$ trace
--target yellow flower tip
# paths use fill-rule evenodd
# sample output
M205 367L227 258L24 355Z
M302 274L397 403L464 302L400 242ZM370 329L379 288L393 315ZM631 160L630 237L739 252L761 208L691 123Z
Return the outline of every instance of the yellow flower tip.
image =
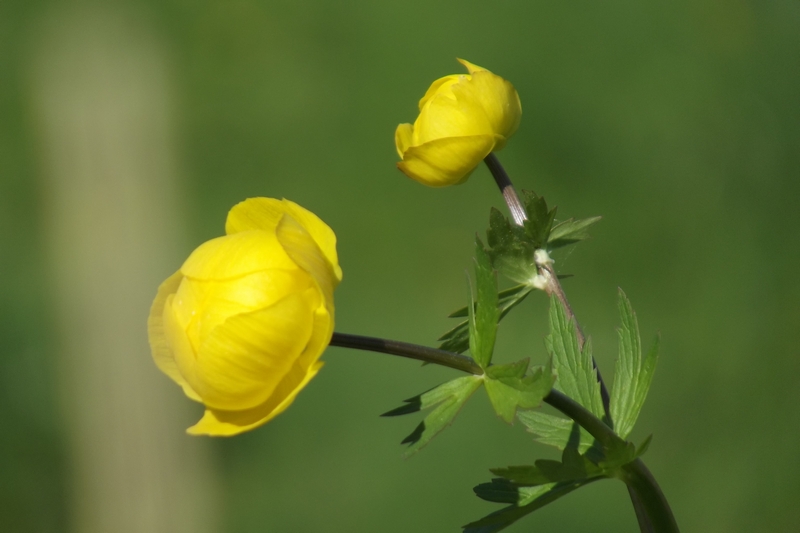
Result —
M459 58L470 74L444 76L433 82L420 101L420 113L413 124L400 124L395 131L395 146L401 160L397 165L399 169L412 179L430 187L441 187L463 183L483 158L493 151L501 149L520 124L521 108L518 94L511 83L483 68Z
M313 213L288 200L252 198L238 204L230 211L226 225L228 235L206 242L195 250L180 269L160 286L148 320L148 335L154 360L158 368L179 385L190 398L205 404L206 412L199 422L186 431L193 435L233 435L262 425L286 409L322 366L318 359L331 340L334 313L333 290L341 279L334 232Z
M457 61L467 68L468 72L472 74L479 71L484 71L488 70L482 67L481 67L461 58L457 58Z

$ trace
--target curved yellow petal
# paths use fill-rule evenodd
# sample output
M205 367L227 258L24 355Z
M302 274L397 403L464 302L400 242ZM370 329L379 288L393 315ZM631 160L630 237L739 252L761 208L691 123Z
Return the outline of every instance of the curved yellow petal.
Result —
M186 377L209 408L229 410L240 410L253 408L263 403L272 395L275 388L289 371L307 345L312 333L314 308L304 292L288 296L274 305L264 309L231 317L213 330L198 351L194 374Z
M489 129L494 133L500 135L506 139L514 133L519 125L521 117L521 105L518 94L512 84L500 77L486 70L475 71L469 83L462 83L454 86L453 91L459 101L468 101L483 110L484 116L488 119Z
M296 265L284 251L273 231L250 230L239 232L210 240L195 249L181 267L181 271L185 276L196 279L221 280L237 277L267 269L280 269L291 270L296 269Z
M399 124L395 133L395 143L397 152L400 158L402 159L406 150L412 145L413 127L410 123Z
M312 286L313 282L310 275L301 270L282 270L272 269L255 272L236 278L219 281L186 278L175 295L172 305L178 320L186 331L195 350L204 343L210 333L231 316L254 311L271 306L292 293L300 293Z
M310 275L317 283L325 299L325 304L332 313L333 311L333 291L338 283L338 278L331 265L320 249L316 241L307 230L305 226L301 224L292 216L288 214L281 219L276 232L278 239L286 252L299 267Z
M324 364L320 362L316 362L306 370L296 365L276 389L274 395L263 404L253 409L237 411L225 411L208 408L199 422L187 429L187 433L193 435L224 436L232 436L253 429L266 423L281 413L292 404L297 395L310 381Z
M241 411L228 411L213 409L207 409L202 418L196 425L188 429L188 433L194 435L231 436L254 428L267 422L288 408L296 396L317 373L324 363L317 361L329 343L333 328L333 321L324 307L319 307L315 314L313 333L305 350L287 375L275 389L272 396L263 404L255 408Z
M324 306L320 306L315 310L314 317L314 323L311 336L306 347L296 362L305 369L315 363L320 357L330 342L334 328L334 322L333 317Z
M467 68L470 75L480 71L484 71L488 70L482 67L481 67L461 58L457 58L457 61Z
M228 235L242 231L255 230L273 231L286 210L283 201L271 198L261 197L253 197L240 202L230 209L226 219L225 230Z
M159 288L155 299L152 305L148 319L148 337L154 362L159 369L182 388L188 398L200 402L200 398L180 373L165 331L164 319L165 307L177 290L184 278L179 270L162 283Z
M415 122L412 137L414 146L418 146L433 140L448 137L463 137L496 133L491 129L491 125L483 108L479 106L478 102L465 98L454 98L439 94L431 99L423 109ZM466 80L452 86L453 93L458 96L460 87L468 85L470 83Z
M411 178L425 185L433 187L440 187L457 184L463 182L475 168L492 150L495 144L495 137L491 135L477 135L466 137L453 137L438 139L419 146L412 147L407 150L403 161L397 163L398 168Z
M179 321L177 316L173 308L174 294L168 296L164 306L162 318L163 322L163 329L173 358L178 371L188 386L183 389L189 388L195 396L202 398L195 385L197 381L194 375L195 371L196 356L196 352L189 339L183 326Z
M229 211L226 223L226 233L231 234L251 230L263 230L271 233L275 231L283 215L289 213L308 231L330 263L338 281L342 279L342 273L338 263L338 257L336 249L336 237L332 229L313 213L292 201L285 199L279 200L262 197L248 199L236 205Z
M336 281L335 286L342 278L342 271L339 265L336 247L336 236L332 229L315 214L299 205L289 200L284 199L283 201L287 208L286 212L292 216L311 236L329 263L333 271Z
M457 74L455 75L449 75L438 79L433 82L419 102L418 105L420 112L430 99L437 94L446 94L453 98L451 91L448 88L467 76Z

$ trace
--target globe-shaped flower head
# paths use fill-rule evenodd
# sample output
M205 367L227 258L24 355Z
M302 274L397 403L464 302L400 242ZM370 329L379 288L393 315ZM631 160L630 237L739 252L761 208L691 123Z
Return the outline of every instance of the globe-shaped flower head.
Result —
M161 285L151 309L148 326L152 354L158 367L182 388L188 397L205 405L205 414L199 422L188 430L189 434L233 435L262 425L286 409L323 365L318 360L331 339L334 322L333 290L341 279L334 232L314 214L287 200L253 198L236 205L229 213L226 224L226 235L204 243L193 252L177 272Z
M395 134L395 142L398 154L402 160L396 165L409 177L428 186L439 187L463 183L479 163L492 151L502 149L508 139L517 130L521 115L521 106L518 94L511 83L483 68L459 59L470 73L446 76L434 81L419 103L420 113L414 124L399 124Z

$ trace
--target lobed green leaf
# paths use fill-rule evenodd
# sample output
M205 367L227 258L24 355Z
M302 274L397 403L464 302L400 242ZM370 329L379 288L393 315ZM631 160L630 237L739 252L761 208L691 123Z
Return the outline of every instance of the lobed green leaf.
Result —
M594 439L587 431L571 420L535 411L521 411L517 413L517 418L526 426L527 430L537 436L537 441L547 445L553 446L561 450L566 448L571 439L575 438L573 433L578 432L578 448L581 453L585 453L593 444Z
M476 238L475 261L475 267L477 298L477 302L469 307L470 336L469 343L472 355L476 362L483 368L487 368L491 360L496 338L497 325L500 318L500 311L498 307L498 296L496 275L489 258L480 240Z
M618 330L619 354L616 364L614 382L610 402L610 410L617 434L624 439L630 434L642 408L652 381L658 356L659 339L657 337L649 353L643 358L637 319L629 300L620 288L618 304L622 326Z
M479 485L474 489L477 495L484 499L501 503L513 503L513 505L492 513L481 519L463 526L466 533L494 533L504 529L525 516L570 493L578 488L601 478L597 477L580 481L555 483L533 487L519 487L504 480L499 482ZM510 500L513 496L517 500ZM489 499L493 497L497 499Z
M501 310L501 312L506 312L511 307L515 306L523 300L533 289L529 286L520 284L503 290L498 293L498 306ZM468 316L468 307L464 306L451 313L447 318L460 318Z
M557 377L555 387L562 392L585 407L601 420L604 416L604 410L600 392L600 387L593 364L590 341L585 343L583 350L580 350L575 329L574 321L568 320L564 309L558 298L551 298L549 317L550 323L550 333L545 341L548 351L552 357L554 369Z
M553 227L548 237L547 248L551 250L559 248L576 243L589 237L588 227L597 222L603 218L598 216L579 220L575 220L571 218L560 223Z
M540 367L528 375L528 358L514 363L503 365L495 365L487 368L485 379L486 389L493 407L498 415L509 424L513 422L517 409L532 409L539 406L544 398L551 390L554 379L550 367Z
M465 320L441 336L438 340L443 342L440 344L439 349L458 353L462 353L469 348L469 320ZM508 312L524 300L533 289L532 287L524 285L519 285L502 291L498 295L498 301L499 313L498 324L508 313ZM450 314L449 317L467 317L469 313L467 305Z
M436 387L422 394L406 400L404 405L380 416L396 416L408 414L436 406L415 429L410 435L403 440L401 444L410 444L404 455L409 457L418 451L439 433L452 423L454 419L467 400L480 386L483 381L482 376L465 376L450 381Z

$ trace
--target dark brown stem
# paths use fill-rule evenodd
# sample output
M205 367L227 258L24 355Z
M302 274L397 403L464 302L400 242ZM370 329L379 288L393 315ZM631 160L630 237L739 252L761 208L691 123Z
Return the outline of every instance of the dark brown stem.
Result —
M484 160L504 198L507 205L516 224L521 226L527 218L527 213L508 175L496 156L491 152Z
M355 335L334 332L329 345L390 354L418 360L451 368L476 375L483 375L483 369L469 357L450 352L393 340Z

